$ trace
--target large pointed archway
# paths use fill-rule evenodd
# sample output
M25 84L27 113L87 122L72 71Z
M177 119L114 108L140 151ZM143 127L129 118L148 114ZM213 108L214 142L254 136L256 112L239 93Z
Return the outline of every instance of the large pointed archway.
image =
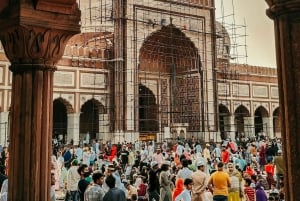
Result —
M245 117L249 117L250 116L250 112L249 111L244 105L239 105L241 106L237 107L234 114L235 118L235 123L238 135L239 134L244 133L246 132L245 127ZM247 129L252 129L250 128L249 128Z
M97 135L98 133L99 135L99 114L101 114L106 113L105 108L99 101L93 98L83 104L81 108L80 121L80 136L82 140L83 140L88 132L91 141L91 139L96 139Z
M225 118L230 116L230 113L228 109L225 105L221 104L219 106L219 127L221 138L222 139L224 140L227 139L228 136L227 135L225 127L226 127L226 123L225 120L227 119Z
M53 138L55 138L57 139L59 143L63 144L66 143L67 137L67 124L68 126L67 114L73 112L73 109L70 103L64 99L62 98L58 98L53 101Z
M199 132L201 129L201 119L203 119L203 112L200 107L200 101L203 94L200 94L202 84L202 78L200 70L201 64L200 57L197 49L194 43L179 29L173 25L170 24L153 33L146 38L140 50L139 61L139 78L146 84L150 82L153 83L154 77L157 81L157 88L159 92L158 97L159 108L160 127L162 132L164 127L172 127L170 126L178 123L186 125L189 132Z
M280 118L280 114L279 107L277 107L273 112L273 128L274 136L280 138L281 136L281 129Z
M158 117L158 105L156 104L156 100L155 96L152 91L148 88L141 84L139 84L139 130L141 134L146 133L154 133L158 132L159 128Z
M263 118L267 117L269 116L268 111L262 106L260 106L255 110L254 115L254 123L255 131L255 135L258 135L259 133L267 130L267 124L266 126L263 120Z

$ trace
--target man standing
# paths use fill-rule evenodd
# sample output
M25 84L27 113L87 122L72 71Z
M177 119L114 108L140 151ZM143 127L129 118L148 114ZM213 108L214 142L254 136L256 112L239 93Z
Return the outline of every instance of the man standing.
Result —
M229 162L230 158L230 154L228 150L227 149L225 144L223 144L222 147L221 158L221 162L222 160L223 164L227 165Z
M219 162L217 166L217 171L212 174L208 182L208 187L213 193L213 200L216 201L227 201L229 188L231 187L230 179L228 173L224 172L223 169L224 164L221 162Z
M209 164L211 160L210 149L210 144L207 143L206 146L203 151L203 156L207 161Z
M87 165L85 164L83 164L79 166L78 170L77 170L80 175L81 178L80 179L78 183L78 190L80 201L84 201L84 194L86 190L90 183L89 179L90 173Z
M154 153L152 157L152 161L157 161L159 166L160 168L164 160L163 153L162 155L161 150L162 149L158 148L156 149L156 153Z
M178 171L177 178L182 178L184 180L187 178L191 178L189 179L193 178L191 177L193 172L188 168L188 161L186 159L182 159L182 164L183 168L182 169Z
M274 159L273 163L275 167L276 171L277 186L278 190L280 187L279 183L280 177L283 177L283 165L282 150L278 150L277 154L278 155L274 157Z
M158 162L156 161L152 161L151 164L151 170L149 172L149 178L148 191L149 199L147 200L152 201L154 198L157 201L159 201L160 196L159 195L159 187L160 189L159 182L158 173L157 173L159 168L158 166Z
M75 159L71 162L71 166L67 172L67 188L66 201L72 200L73 201L78 201L78 183L80 179L80 176L78 172L77 173L78 165L78 161L79 160Z
M94 182L93 185L89 186L85 192L84 195L84 200L87 201L102 201L105 193L104 192L102 188L103 181L104 179L104 175L100 172L94 172L92 176L93 182Z
M113 175L109 175L106 179L105 181L108 187L109 187L109 191L104 195L103 200L104 201L126 201L126 199L125 192L120 189L115 187L116 181L116 180Z
M198 170L192 174L192 178L194 186L193 185L192 192L192 201L202 201L206 200L204 198L207 185L206 184L207 180L207 176L204 172L205 168L205 163L202 161L200 161L196 163Z
M126 148L126 145L124 144L120 153L121 160L122 170L125 170L126 165L128 164L129 158L129 153Z
M145 147L145 144L144 146L143 144L142 149L140 156L141 154L140 165L140 171L141 171L143 166L147 166L148 164L148 151Z

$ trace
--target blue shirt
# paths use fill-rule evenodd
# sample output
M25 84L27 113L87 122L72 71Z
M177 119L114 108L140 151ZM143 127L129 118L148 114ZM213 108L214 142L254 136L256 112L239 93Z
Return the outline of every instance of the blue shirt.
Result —
M191 201L191 195L189 190L185 189L183 192L178 195L175 199L175 201L181 201L179 200L187 201Z

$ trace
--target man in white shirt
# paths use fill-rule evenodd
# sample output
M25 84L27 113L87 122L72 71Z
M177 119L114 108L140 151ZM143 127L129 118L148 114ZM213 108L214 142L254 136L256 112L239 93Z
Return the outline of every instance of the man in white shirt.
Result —
M141 155L141 157L140 164L141 162L140 166L142 167L147 165L148 163L148 151L145 147L144 145L142 148Z
M80 179L80 176L77 170L78 168L78 161L79 160L75 159L71 162L71 166L67 172L67 192L66 196L67 196L65 200L69 201L70 200L77 201L78 199L78 183Z
M179 142L177 146L176 153L177 153L179 157L183 154L184 150L184 148L182 144L180 143Z
M76 157L78 160L79 161L83 160L82 159L83 151L83 149L78 145L76 149L75 148L75 153Z
M188 161L185 159L182 160L182 164L183 168L182 169L178 171L177 178L182 178L184 181L186 178L190 178L191 179L192 177L192 173L193 173L188 167Z
M161 152L160 148L157 148L156 153L154 153L152 157L152 161L157 161L159 165L159 168L164 161L164 158Z

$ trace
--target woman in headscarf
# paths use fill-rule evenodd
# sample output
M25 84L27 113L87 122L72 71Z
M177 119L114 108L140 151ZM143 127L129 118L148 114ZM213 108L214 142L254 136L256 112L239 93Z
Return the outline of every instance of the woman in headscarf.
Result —
M256 190L256 201L267 201L267 196L264 190L263 189L261 184L259 183L261 182L258 182L255 188Z
M169 161L165 161L162 165L160 174L159 178L160 188L160 201L171 201L172 199L172 195L171 186L173 186L173 184L170 178L170 174L169 169L170 163Z
M175 201L175 199L184 189L184 180L182 178L178 178L175 183L175 187L173 191L172 197L172 201Z
M228 173L230 177L231 185L229 192L228 201L240 201L242 196L242 176L239 171L236 170L233 163L228 163Z
M267 164L266 159L266 153L265 146L262 145L260 148L259 155L259 167L261 172L265 171L264 170L264 166Z

